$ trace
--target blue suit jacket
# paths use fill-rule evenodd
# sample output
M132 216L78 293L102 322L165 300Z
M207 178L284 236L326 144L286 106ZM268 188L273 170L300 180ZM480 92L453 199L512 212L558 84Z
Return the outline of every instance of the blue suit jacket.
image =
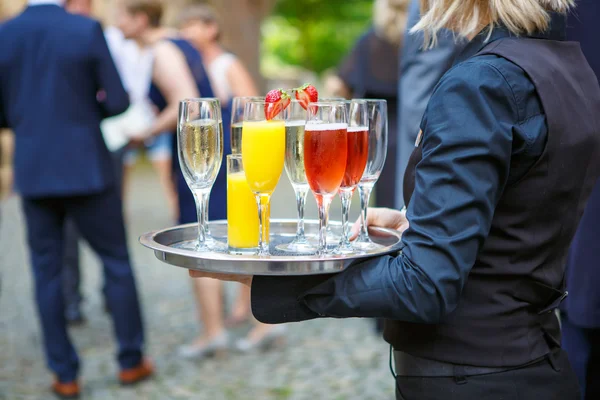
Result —
M15 131L15 148L14 167L16 188L25 197L69 196L90 194L102 191L114 183L114 168L99 127L101 119L122 113L129 105L129 100L109 52L100 23L91 19L70 14L57 5L39 5L26 8L23 13L0 26L0 124ZM106 93L101 103L96 96L101 89Z
M567 288L569 294L562 308L567 312L570 321L579 326L590 328L600 328L600 249L599 245L600 231L600 181L598 181L588 201L586 208L571 246L567 266ZM597 19L600 15L600 3L596 0L582 0L577 2L577 6L569 18L567 34L569 40L579 41L585 56L597 77L600 77L600 49L597 43L600 32Z

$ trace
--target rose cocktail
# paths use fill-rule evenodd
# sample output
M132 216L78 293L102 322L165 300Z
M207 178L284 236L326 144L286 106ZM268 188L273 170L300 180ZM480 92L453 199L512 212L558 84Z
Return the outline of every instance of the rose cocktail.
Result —
M353 100L349 105L349 124L347 132L347 155L344 176L339 191L342 207L342 234L339 246L335 251L342 254L355 252L349 238L349 212L351 203L351 199L356 187L363 175L367 161L368 153L368 129L367 102L364 100Z
M327 238L326 234L329 214L329 209L332 199L339 189L345 174L347 153L347 113L346 106L341 102L317 103L308 104L308 113L304 138L304 162L307 178L310 188L314 195L319 209L319 237L318 254L324 256L327 252Z

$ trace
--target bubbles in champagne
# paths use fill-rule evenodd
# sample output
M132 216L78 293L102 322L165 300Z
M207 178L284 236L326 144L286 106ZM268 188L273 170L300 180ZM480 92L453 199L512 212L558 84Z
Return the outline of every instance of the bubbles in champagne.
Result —
M179 152L180 164L188 185L192 188L202 189L211 187L215 180L220 168L223 154L222 143L222 132L219 127L219 122L211 119L203 119L183 123L179 128Z
M288 177L293 185L298 186L304 186L308 187L304 164L304 141L305 121L293 121L286 123L285 129L286 137L285 167Z

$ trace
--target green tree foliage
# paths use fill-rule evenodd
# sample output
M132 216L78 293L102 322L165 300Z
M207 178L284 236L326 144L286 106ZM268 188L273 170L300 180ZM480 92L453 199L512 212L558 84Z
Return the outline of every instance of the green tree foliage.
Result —
M373 0L278 0L273 13L263 24L263 53L268 62L299 66L320 74L327 69L336 66L349 51L356 40L371 24Z

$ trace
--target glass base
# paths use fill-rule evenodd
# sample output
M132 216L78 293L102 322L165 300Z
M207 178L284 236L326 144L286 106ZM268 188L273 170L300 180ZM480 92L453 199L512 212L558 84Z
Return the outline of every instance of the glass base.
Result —
M333 254L340 255L346 255L358 253L356 247L355 249L352 243L347 243L345 244L338 244L333 250Z
M352 245L355 251L363 252L367 252L381 249L385 246L372 242L368 237L365 241L365 239L359 240L357 239L356 241L352 242Z
M311 244L306 240L299 240L295 239L290 243L277 245L275 249L285 252L289 253L304 254L306 255L311 254L316 254L317 248Z
M224 252L228 251L228 247L227 243L225 243L212 237L213 236L207 236L205 242L208 249L213 251Z
M227 250L229 254L234 255L256 255L258 252L258 247L246 248L238 248L230 246L228 246Z

